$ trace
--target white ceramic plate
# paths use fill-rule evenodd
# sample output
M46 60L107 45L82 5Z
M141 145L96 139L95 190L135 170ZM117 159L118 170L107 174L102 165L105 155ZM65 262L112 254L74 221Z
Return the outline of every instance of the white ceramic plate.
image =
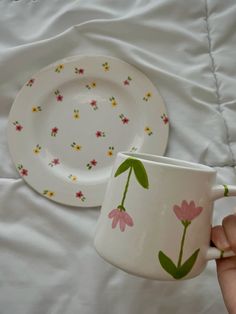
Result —
M104 56L76 56L62 60L43 69L32 77L23 87L17 96L10 112L8 130L8 139L10 151L15 164L20 174L30 186L43 195L57 202L74 206L94 206L101 205L116 153L120 151L136 151L160 155L164 153L167 144L169 125L165 106L159 93L149 79L142 73L132 66L118 59Z

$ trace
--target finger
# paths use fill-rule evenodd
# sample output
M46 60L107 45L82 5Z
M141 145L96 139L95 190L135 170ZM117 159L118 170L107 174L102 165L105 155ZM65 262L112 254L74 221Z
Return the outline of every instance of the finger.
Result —
M228 241L224 231L223 227L219 225L212 228L211 235L212 242L216 245L215 246L221 250L226 250L230 249L230 243Z
M224 232L232 250L236 253L236 215L229 215L223 219L222 225L224 230Z

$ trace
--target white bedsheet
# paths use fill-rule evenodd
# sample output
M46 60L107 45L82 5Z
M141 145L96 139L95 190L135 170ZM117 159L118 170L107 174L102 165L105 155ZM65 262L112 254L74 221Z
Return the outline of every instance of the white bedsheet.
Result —
M166 103L171 121L170 138L166 155L191 161L199 162L215 167L218 171L218 183L236 184L236 61L235 57L236 41L236 5L234 1L209 0L205 1L183 0L122 0L118 1L106 0L75 1L71 0L0 0L0 7L0 284L0 314L135 314L147 314L166 313L186 314L193 313L222 314L226 313L217 281L214 261L210 262L203 274L193 280L171 283L146 280L129 275L104 262L96 253L93 247L93 239L99 208L71 208L48 201L35 192L20 179L10 158L7 146L6 135L7 118L13 101L21 86L39 69L61 58L78 54L103 54L120 58L136 66L148 76L158 88ZM224 215L230 212L235 204L234 198L217 201L214 222L219 223Z

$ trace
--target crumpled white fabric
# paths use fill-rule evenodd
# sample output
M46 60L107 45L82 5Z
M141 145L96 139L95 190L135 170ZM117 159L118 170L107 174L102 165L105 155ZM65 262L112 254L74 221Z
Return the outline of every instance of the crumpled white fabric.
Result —
M199 162L215 167L218 171L218 183L236 184L236 99L236 66L235 62L236 36L236 4L232 1L209 0L205 1L143 0L90 0L86 1L64 0L47 1L39 0L1 0L0 5L0 197L0 314L40 314L44 313L57 314L134 314L152 314L227 313L225 308L217 281L214 261L210 262L203 274L193 280L171 283L146 280L129 275L104 262L96 253L93 247L93 239L99 208L72 208L51 202L37 194L19 178L8 152L6 136L7 119L13 101L20 88L34 72L59 59L78 54L94 54L114 56L133 64L147 75L159 90L166 103L171 123L169 145L165 155L187 160ZM214 222L219 223L224 215L231 212L236 200L230 198L217 201Z

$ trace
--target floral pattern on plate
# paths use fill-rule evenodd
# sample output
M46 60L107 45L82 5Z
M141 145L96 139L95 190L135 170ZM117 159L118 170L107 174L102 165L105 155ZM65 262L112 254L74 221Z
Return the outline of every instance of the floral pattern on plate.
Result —
M101 205L109 173L113 163L115 153L122 150L145 152L159 155L163 154L167 143L169 124L169 119L164 105L159 94L146 76L130 65L120 60L111 57L93 56L79 56L69 58L47 67L30 78L24 85L21 92L14 102L9 118L9 125L8 129L10 151L20 175L41 194L60 203L78 206L78 200L86 206L92 206ZM46 185L50 182L51 189ZM18 168L19 164L23 168Z

